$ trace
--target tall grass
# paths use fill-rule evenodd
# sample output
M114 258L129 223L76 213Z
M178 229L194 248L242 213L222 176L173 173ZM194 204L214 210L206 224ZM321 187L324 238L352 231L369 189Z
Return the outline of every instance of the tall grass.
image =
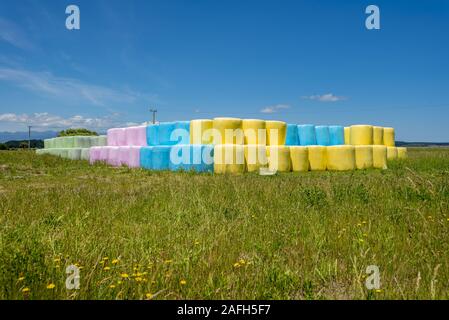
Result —
M346 172L317 172L280 174L271 177L248 174L239 176L145 171L137 169L115 168L61 159L50 156L37 156L28 152L0 152L0 299L445 299L449 298L449 149L411 149L408 160L391 162L387 171L373 170ZM366 267L374 264L380 267L381 287L378 291L365 288ZM80 268L80 290L67 290L65 268L74 263Z

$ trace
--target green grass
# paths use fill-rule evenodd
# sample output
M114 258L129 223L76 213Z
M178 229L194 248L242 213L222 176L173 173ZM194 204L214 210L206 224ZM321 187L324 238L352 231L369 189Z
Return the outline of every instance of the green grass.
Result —
M28 152L0 152L0 299L145 299L148 292L157 299L449 299L449 149L410 149L408 160L389 163L390 169L347 172L313 172L265 177L249 174L237 176L163 172L159 173L125 168L116 169L105 166L35 155ZM81 266L81 288L76 291L65 290L66 266L76 263ZM381 273L381 292L370 291L365 288L365 270L368 265L378 265ZM55 289L46 289L49 283L55 284ZM112 259L119 259L118 264L112 264ZM130 278L120 278L125 272Z

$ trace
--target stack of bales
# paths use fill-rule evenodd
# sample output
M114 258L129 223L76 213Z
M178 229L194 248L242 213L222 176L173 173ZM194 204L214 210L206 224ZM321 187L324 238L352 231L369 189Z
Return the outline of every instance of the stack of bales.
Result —
M92 147L90 150L90 163L92 164L98 162L104 162L112 166L122 166L122 165L134 168L140 167L140 158L141 148L147 145L146 126L133 126L135 127L119 128L112 128L107 131L107 144L104 146Z
M40 149L36 150L36 154L49 154L73 160L89 160L90 155L89 151L91 147L107 145L106 136L66 136L64 137L58 137L44 140L44 149Z
M213 172L213 155L212 136L202 137L197 133L208 129L211 125L208 120L195 120L189 121L168 122L157 124L149 125L146 130L147 136L147 146L141 149L141 167L147 169L159 171L164 170L178 171Z

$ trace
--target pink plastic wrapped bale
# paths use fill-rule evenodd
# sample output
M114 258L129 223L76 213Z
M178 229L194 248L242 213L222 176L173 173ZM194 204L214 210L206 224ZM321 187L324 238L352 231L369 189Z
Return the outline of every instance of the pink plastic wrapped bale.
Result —
M126 145L129 146L146 146L147 144L146 131L146 127L144 126L139 126L137 127L131 127L125 128L126 136Z
M130 148L132 147L126 146L122 146L120 147L119 148L119 160L122 166L123 165L129 166L129 160Z
M102 147L91 147L89 150L89 158L90 164L93 164L98 161L102 161L100 159L100 152Z
M126 144L126 132L125 128L112 128L107 131L107 138L108 146L125 146Z
M107 162L108 159L109 149L111 147L105 146L101 147L98 148L100 148L99 157L99 161L106 162Z
M141 147L139 146L132 146L130 149L129 164L127 165L131 168L139 168L140 166L140 151Z
M107 163L112 166L117 166L115 167L121 166L120 155L120 147L114 146L110 146L112 147L108 147Z

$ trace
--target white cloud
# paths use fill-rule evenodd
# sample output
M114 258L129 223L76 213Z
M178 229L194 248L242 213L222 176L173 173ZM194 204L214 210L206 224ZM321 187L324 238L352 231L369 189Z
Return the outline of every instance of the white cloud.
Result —
M289 109L290 107L290 105L282 104L276 104L278 105L268 106L260 110L261 113L275 113L282 109Z
M34 48L34 46L31 42L27 37L17 25L10 21L0 17L0 40L8 43L18 48L26 50L30 50Z
M139 123L127 122L122 121L120 114L113 114L101 117L85 117L80 115L76 115L68 117L53 115L46 113L21 114L9 113L5 113L0 115L0 123L31 125L35 127L35 129L59 129L76 128L101 129L105 129L113 127L121 127L126 126L139 125Z
M157 94L145 94L128 89L118 90L102 86L90 84L72 78L58 77L49 72L35 72L21 69L5 68L0 68L0 80L9 82L19 87L41 94L66 100L78 102L87 102L93 105L100 106L105 106L112 103L132 103L138 100L144 100L147 102L157 102Z
M346 98L342 96L337 96L331 93L326 93L328 94L316 95L306 96L302 97L303 99L320 101L321 102L335 102L343 100L346 100Z

